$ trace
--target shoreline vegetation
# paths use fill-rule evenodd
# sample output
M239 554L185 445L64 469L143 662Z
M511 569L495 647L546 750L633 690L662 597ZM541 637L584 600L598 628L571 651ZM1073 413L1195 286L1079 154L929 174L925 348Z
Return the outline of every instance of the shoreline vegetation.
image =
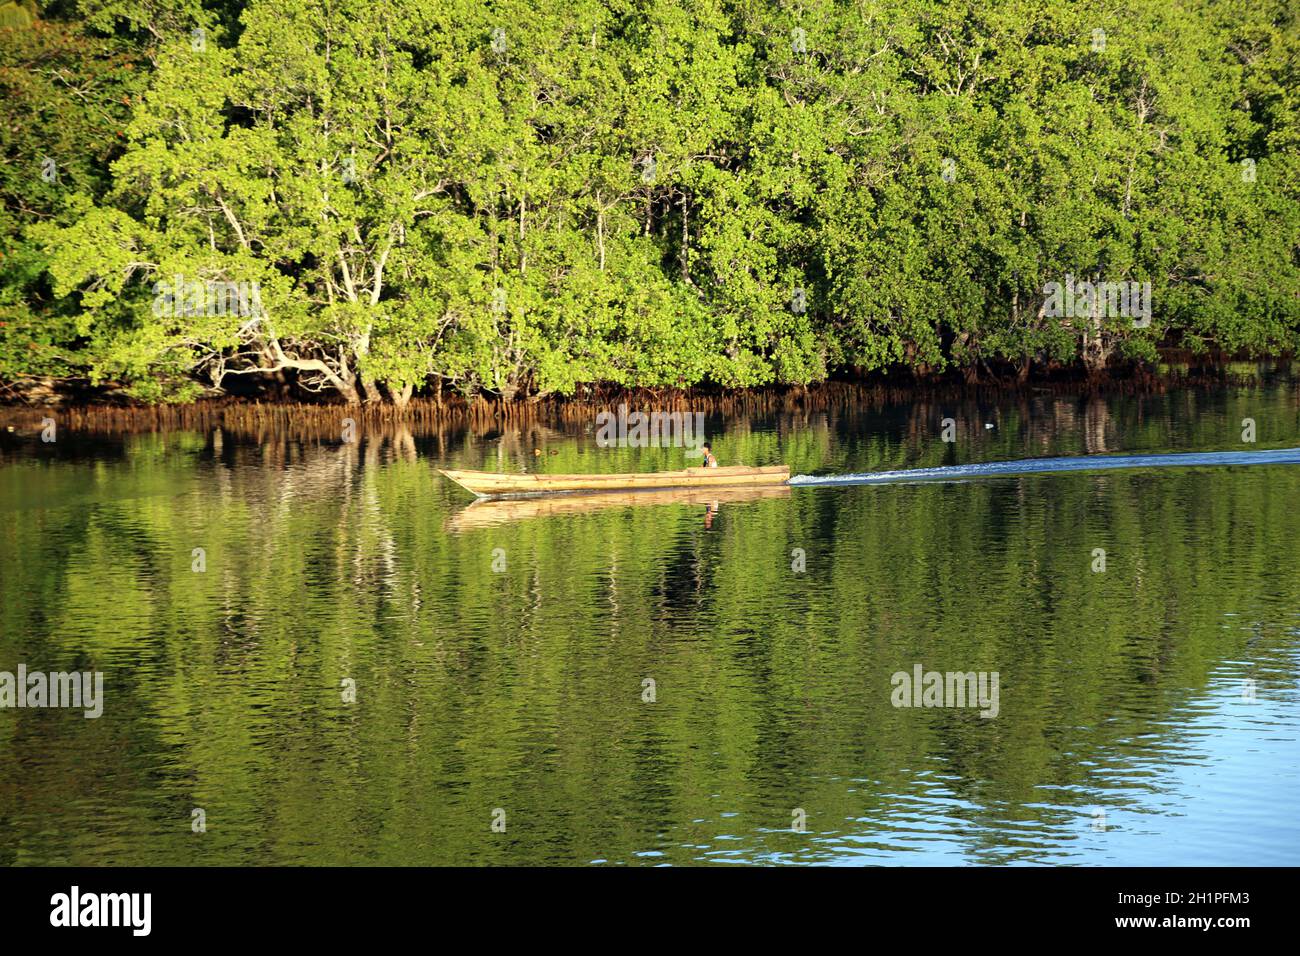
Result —
M652 394L807 388L842 379L986 382L1149 377L1163 347L1253 357L1293 354L1300 345L1300 30L1289 0L1042 4L1031 0L934 6L914 0L788 8L750 0L507 0L488 9L473 1L237 0L227 4L3 0L0 21L0 379L11 402L73 384L74 399L183 404L224 395L407 408L420 399L444 407L580 400L594 389L651 390Z
M828 381L808 386L773 386L742 389L658 389L584 388L574 395L527 400L447 395L440 400L418 397L399 407L388 402L351 405L341 401L298 402L289 394L220 397L182 403L146 403L121 399L113 402L76 400L37 403L0 400L0 427L19 433L39 433L43 421L53 416L60 426L85 433L121 433L224 428L235 432L292 431L308 435L338 435L347 419L361 427L465 428L483 435L515 428L594 426L600 417L624 406L629 410L700 413L729 420L785 414L808 414L833 411L863 411L910 403L990 401L1039 396L1092 398L1113 395L1159 395L1175 389L1253 388L1279 381L1300 385L1290 360L1189 362L1185 356L1169 355L1158 367L1136 369L1132 374L1092 377L1078 375L1020 381L1013 376L970 381L955 375L925 379L902 375Z

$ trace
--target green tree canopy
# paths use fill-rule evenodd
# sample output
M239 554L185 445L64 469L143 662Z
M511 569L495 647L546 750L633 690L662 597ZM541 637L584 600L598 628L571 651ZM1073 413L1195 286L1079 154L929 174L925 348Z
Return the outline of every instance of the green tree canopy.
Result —
M843 369L936 371L1076 360L1097 373L1114 357L1149 358L1160 341L1263 353L1295 349L1300 328L1300 216L1295 12L1282 0L1055 4L1035 0L786 4L753 0L450 3L284 0L210 5L94 0L5 33L0 78L7 92L4 274L0 377L83 374L151 399L181 398L272 375L348 401L399 401L429 387L512 396L570 393L586 382L629 386L810 384ZM1150 284L1151 323L1106 311L1104 298L1064 315L1047 308L1049 285L1066 281ZM189 289L242 289L236 310L185 300ZM40 156L64 154L57 183L40 179Z

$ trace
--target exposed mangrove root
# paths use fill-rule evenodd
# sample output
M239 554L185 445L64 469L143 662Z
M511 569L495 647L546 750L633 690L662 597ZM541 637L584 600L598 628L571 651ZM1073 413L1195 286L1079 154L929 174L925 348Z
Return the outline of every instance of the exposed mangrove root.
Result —
M418 434L465 429L479 436L537 426L570 427L592 424L600 412L626 405L629 410L699 412L726 420L796 413L851 412L901 404L946 401L1000 402L1014 396L1127 395L1161 394L1173 387L1258 384L1258 379L1144 374L1119 379L1077 380L1019 383L1013 378L968 384L961 381L831 382L813 386L721 391L701 389L633 390L585 387L575 396L507 401L503 399L443 400L416 398L405 404L315 404L222 399L185 404L139 405L0 406L0 427L26 432L39 429L44 419L53 418L60 427L96 435L180 430L205 431L220 428L231 433L254 436L317 437L342 435L346 427L360 432L402 425Z

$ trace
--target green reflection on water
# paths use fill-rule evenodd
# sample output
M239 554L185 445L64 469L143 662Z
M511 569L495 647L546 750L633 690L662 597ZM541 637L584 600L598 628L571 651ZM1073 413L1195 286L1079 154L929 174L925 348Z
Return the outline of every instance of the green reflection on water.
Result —
M435 473L436 466L608 471L680 467L682 449L598 449L586 429L495 435L370 434L355 443L167 433L100 441L64 434L56 446L8 438L0 469L0 669L104 670L107 701L99 721L68 711L0 710L0 862L26 864L474 863L937 862L1297 863L1300 851L1292 801L1300 769L1297 635L1300 631L1300 468L1276 467L1016 477L950 484L794 490L778 499L723 503L708 527L702 503L620 506L458 529L467 496ZM1248 391L981 406L928 404L709 424L723 462L789 463L795 473L838 473L1055 454L1241 448L1240 419L1256 418L1261 448L1300 444L1294 386ZM934 670L1000 672L1000 716L983 721L974 710L893 708L890 676L919 664ZM941 417L959 420L958 443L937 442ZM205 809L208 832L191 833L192 808ZM1106 573L1091 572L1094 548L1107 550ZM795 807L807 812L807 833L790 830ZM493 809L506 810L506 833L491 831ZM343 679L356 680L357 702L342 701ZM792 571L792 549L805 550L806 572ZM206 571L192 572L193 548L204 548ZM655 702L642 702L644 679L655 681Z

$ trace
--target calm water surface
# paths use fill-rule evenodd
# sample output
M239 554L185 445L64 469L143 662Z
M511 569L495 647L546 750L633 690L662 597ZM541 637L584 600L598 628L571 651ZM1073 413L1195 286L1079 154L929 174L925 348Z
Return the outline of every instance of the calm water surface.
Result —
M121 437L0 435L0 670L102 670L106 700L100 720L67 710L0 709L0 864L1186 864L1300 864L1300 464L1227 462L1015 475L952 472L948 481L800 487L751 500L669 500L630 505L475 507L436 467L553 471L655 470L685 464L681 449L599 449L589 428L496 433L363 431L355 444L309 433L168 433ZM1290 385L1151 397L897 406L707 422L723 463L788 463L794 473L821 477L1058 456L1276 450L1300 446L1300 393ZM894 708L891 676L920 664L927 670L999 672L999 714L986 720L973 708ZM956 419L956 442L938 441L942 418ZM1256 421L1257 442L1242 443L1242 418ZM207 832L192 833L193 809L205 811Z

